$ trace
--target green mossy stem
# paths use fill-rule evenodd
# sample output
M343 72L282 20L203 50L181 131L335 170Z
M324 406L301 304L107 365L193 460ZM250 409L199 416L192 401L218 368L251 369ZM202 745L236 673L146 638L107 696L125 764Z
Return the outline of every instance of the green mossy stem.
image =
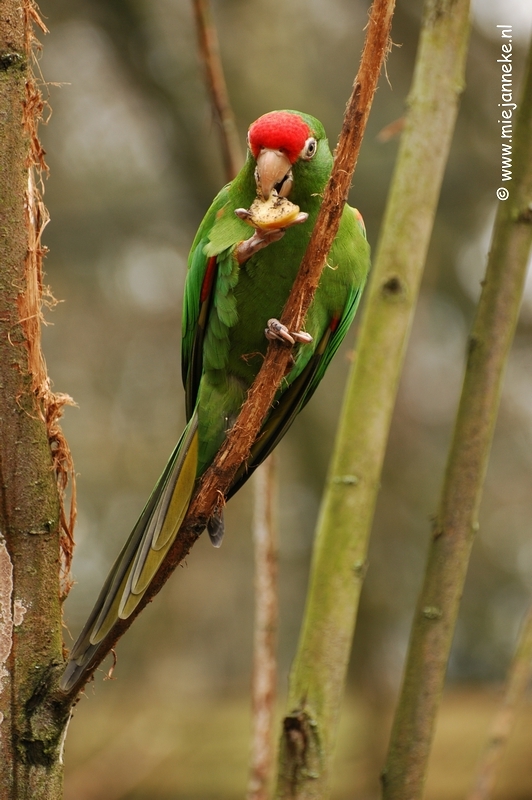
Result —
M312 760L320 765L318 773L309 778L302 763L298 773L286 736L281 737L278 798L321 799L329 796L335 738L367 554L367 550L393 408L453 131L464 77L468 37L468 0L428 0L425 5L424 18L407 114L359 336L356 358L349 378L327 486L318 523L306 609L296 658L291 672L288 707L291 714L306 710L315 721L319 752ZM345 481L344 476L356 476L356 481ZM297 775L291 782L285 777Z
M513 180L509 199L499 203L485 278L472 332L461 396L438 511L434 523L424 581L415 613L402 688L395 717L383 781L383 800L416 800L422 797L437 713L442 695L448 659L475 532L478 528L478 514L500 398L504 371L517 323L532 239L532 49L531 45L514 137ZM439 616L429 621L423 611L428 608L439 608Z

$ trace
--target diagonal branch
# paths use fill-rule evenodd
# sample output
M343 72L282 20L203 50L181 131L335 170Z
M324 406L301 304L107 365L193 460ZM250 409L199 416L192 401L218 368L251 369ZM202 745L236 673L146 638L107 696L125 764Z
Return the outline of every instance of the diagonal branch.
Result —
M301 328L314 296L329 250L336 235L358 156L366 124L381 68L389 48L391 22L395 0L373 0L361 62L346 110L331 175L324 192L323 202L306 252L297 277L280 320L291 330ZM290 355L289 350L273 341L269 346L265 359L234 426L230 431L214 462L201 479L181 528L165 560L140 603L129 618L118 622L103 642L90 669L84 676L84 682L88 679L143 609L159 591L180 562L184 559L214 513L224 505L224 498L239 467L249 456L252 445L269 410L286 371ZM73 701L82 686L78 685L66 696L62 695L61 705Z

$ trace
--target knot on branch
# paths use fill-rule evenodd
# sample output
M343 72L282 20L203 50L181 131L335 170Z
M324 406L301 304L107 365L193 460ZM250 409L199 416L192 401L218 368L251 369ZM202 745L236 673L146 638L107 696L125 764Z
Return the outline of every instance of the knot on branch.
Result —
M395 299L406 295L406 285L398 275L392 275L382 284L382 294L387 298Z
M289 783L291 795L295 796L297 787L300 782L310 779L315 779L320 776L322 768L321 749L319 740L317 723L310 715L307 710L302 709L294 711L283 719L283 737L285 749L284 770L285 778Z
M423 617L429 620L438 620L442 618L443 612L441 608L434 606L427 606L422 609L422 613Z
M525 209L519 213L517 218L517 222L528 224L532 224L532 203L529 203Z
M17 67L19 69L23 69L26 65L26 61L25 57L21 54L16 52L8 52L0 55L0 71L6 71L13 67Z

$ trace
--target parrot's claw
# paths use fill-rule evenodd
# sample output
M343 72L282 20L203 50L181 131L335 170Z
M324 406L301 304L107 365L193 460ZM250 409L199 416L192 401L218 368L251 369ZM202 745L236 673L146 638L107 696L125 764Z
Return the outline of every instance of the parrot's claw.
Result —
M292 347L297 342L304 344L312 343L313 339L309 333L302 331L297 332L289 331L287 327L274 318L268 320L267 326L265 330L266 339L280 341Z
M237 245L236 252L238 263L241 265L251 258L256 253L273 242L277 241L283 237L285 232L283 229L276 229L267 231L256 229L252 236L248 239L241 242Z
M270 244L280 240L285 234L287 227L305 222L308 218L308 214L304 212L300 212L294 220L284 227L267 229L260 228L256 228L252 236L248 239L241 242L237 245L236 252L237 259L240 266L244 263L256 253ZM239 208L235 210L236 216L245 221L249 220L252 215L247 209Z

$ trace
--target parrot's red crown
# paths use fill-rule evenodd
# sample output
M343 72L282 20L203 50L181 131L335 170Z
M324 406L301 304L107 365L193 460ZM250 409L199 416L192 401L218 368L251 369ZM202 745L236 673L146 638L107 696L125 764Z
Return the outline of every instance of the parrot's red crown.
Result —
M292 164L296 161L304 146L306 141L311 135L310 129L303 119L297 115L289 112L280 111L267 113L259 118L249 128L249 145L252 153L256 159L262 148L266 148L284 151Z

